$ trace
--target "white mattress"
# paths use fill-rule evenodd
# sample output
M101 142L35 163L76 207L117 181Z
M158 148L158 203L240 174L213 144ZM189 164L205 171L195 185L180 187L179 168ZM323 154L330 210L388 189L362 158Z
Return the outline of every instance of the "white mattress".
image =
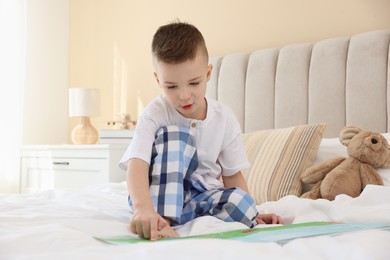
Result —
M127 203L126 183L111 183L103 186L96 186L78 190L53 190L35 194L13 195L0 194L0 259L245 259L262 257L272 259L390 259L390 232L383 230L369 230L333 235L296 239L283 245L271 242L263 243L247 243L233 240L199 239L179 240L120 245L108 245L93 238L97 236L104 237L130 234L129 227L130 212ZM360 197L354 199L344 195L337 197L335 201L301 199L294 196L287 196L276 202L270 202L257 206L262 213L274 212L282 216L287 223L298 223L314 221L333 221L351 223L378 223L390 225L390 186L367 186ZM247 228L239 223L226 223L209 216L200 218L177 228L180 235L185 236Z

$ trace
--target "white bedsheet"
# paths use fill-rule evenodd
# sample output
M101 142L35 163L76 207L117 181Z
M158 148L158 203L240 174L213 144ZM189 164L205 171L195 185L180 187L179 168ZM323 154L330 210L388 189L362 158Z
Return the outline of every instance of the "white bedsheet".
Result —
M247 243L233 240L197 239L122 245L108 245L94 239L93 236L112 236L129 234L128 225L130 216L127 204L127 195L125 183L111 183L103 186L86 188L81 190L57 190L33 194L13 195L0 194L0 259L202 259L246 259L262 257L272 259L390 259L390 232L382 230L369 230L337 235L297 239L282 245L275 243ZM353 198L343 195L337 197L335 201L301 199L293 196L287 196L276 202L269 202L257 207L261 212L268 213L273 212L283 216L286 223L299 223L313 221L337 221L351 223L373 223L390 224L390 188L370 185L363 192L359 198ZM209 233L246 228L241 223L226 223L212 217L202 217L185 225L178 227L177 231L183 236Z

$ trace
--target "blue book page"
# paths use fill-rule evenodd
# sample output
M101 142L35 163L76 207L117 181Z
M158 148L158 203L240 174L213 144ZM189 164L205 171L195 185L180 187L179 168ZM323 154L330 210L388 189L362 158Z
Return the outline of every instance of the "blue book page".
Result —
M266 232L258 232L249 234L246 236L231 238L238 240L246 242L269 242L286 241L298 238L310 237L324 235L343 233L352 232L363 230L374 229L381 229L385 230L390 231L390 226L383 225L379 224L345 224L341 223L337 224L333 224L321 225L309 226L302 226L295 228L274 230Z

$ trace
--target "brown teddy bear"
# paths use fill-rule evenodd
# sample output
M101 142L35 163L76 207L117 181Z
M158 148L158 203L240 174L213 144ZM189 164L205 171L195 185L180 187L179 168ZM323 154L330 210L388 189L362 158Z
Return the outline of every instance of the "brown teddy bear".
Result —
M365 131L353 126L349 126L342 129L339 136L340 142L347 147L348 158L341 157L325 161L317 165L308 168L301 176L301 181L305 184L315 184L312 188L301 196L303 198L317 199L322 198L330 200L334 200L337 195L342 194L346 194L352 197L358 197L367 184L383 185L383 181L375 169L381 167L390 167L390 148L386 138L377 132Z

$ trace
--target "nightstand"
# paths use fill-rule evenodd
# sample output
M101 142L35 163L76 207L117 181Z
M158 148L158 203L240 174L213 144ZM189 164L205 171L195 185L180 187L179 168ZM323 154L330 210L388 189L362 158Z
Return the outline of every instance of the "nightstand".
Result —
M80 188L90 185L124 181L126 177L126 172L120 169L118 164L129 144L123 143L121 144L105 144L83 145L31 145L23 146L21 150L21 155L20 192L25 193L34 192L56 188Z

